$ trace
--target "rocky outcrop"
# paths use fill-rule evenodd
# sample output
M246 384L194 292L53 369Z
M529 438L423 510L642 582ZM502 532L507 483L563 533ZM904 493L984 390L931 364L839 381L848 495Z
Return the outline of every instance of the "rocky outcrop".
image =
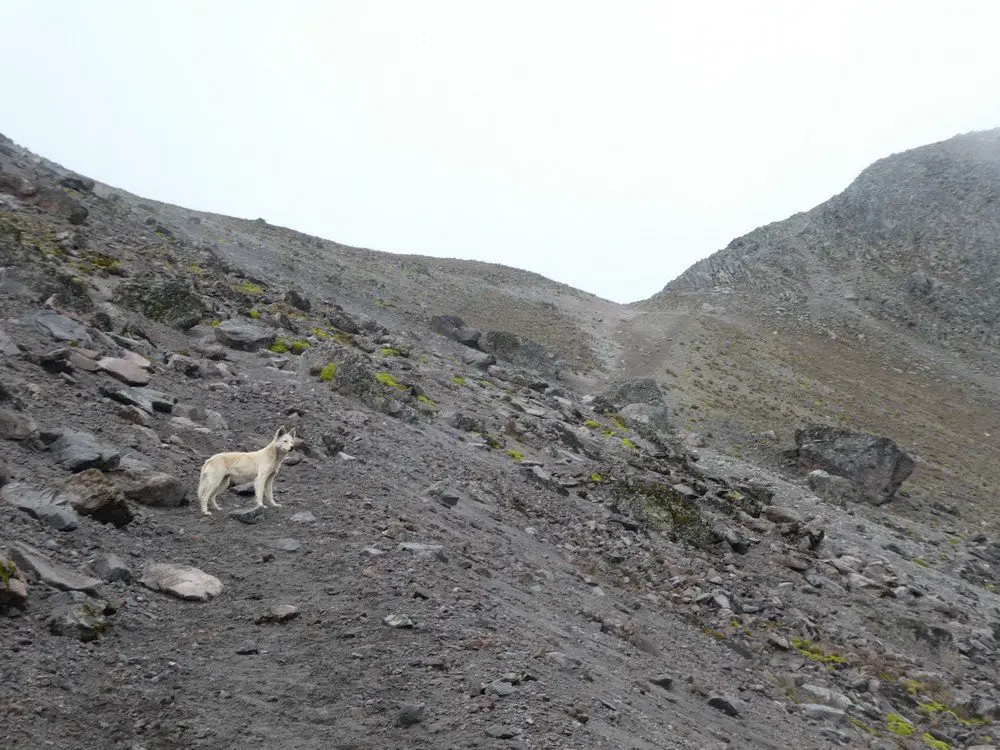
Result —
M508 331L487 331L478 340L478 345L481 350L519 367L536 372L546 377L557 379L565 365L555 353L538 343Z
M151 275L147 275L124 281L117 287L114 301L123 307L140 313L148 318L181 330L187 330L197 325L208 312L206 305L191 283L185 279L164 279Z
M853 432L840 428L822 425L811 425L796 431L797 458L800 465L809 470L819 469L849 480L865 500L874 504L882 504L890 500L915 467L915 462L892 439Z
M275 330L252 325L239 323L235 321L226 321L215 327L214 331L216 339L224 345L236 350L252 352L267 348L273 344L276 338Z

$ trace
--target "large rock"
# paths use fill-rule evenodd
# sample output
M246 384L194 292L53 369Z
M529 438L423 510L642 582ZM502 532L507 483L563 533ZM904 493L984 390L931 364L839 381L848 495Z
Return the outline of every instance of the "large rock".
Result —
M547 377L558 378L564 365L555 354L540 344L507 331L487 331L478 340L478 346L482 350L519 367L537 372Z
M222 323L214 328L216 339L221 343L233 349L251 352L270 347L275 342L276 334L274 330L247 324L243 324L230 320Z
M177 507L183 504L188 492L187 484L171 474L154 471L143 466L132 466L123 472L127 480L123 488L123 493L127 499L151 507Z
M659 385L653 378L645 377L641 378L630 378L614 382L594 397L593 406L599 412L616 412L631 404L643 404L656 407L666 405L665 395Z
M797 456L800 465L809 470L819 469L850 480L864 499L875 504L882 504L890 500L915 467L915 462L892 439L853 432L840 428L822 425L811 425L796 431Z
M6 409L0 409L0 438L12 440L23 440L29 437L38 429L37 425L31 418L24 414Z
M103 600L88 596L80 591L71 591L52 597L51 602L52 606L47 620L50 630L55 636L74 637L85 642L94 640L104 633L109 625L109 621L106 615L110 610L108 603Z
M101 585L101 581L65 568L51 560L39 550L24 544L16 544L11 547L10 553L13 559L21 569L33 572L40 580L49 585L64 591L92 591Z
M86 329L82 324L68 317L50 310L41 310L32 315L28 320L40 331L48 334L54 338L61 341L75 342L80 345L89 347L93 345L93 341Z
M178 399L166 393L143 387L128 387L112 388L102 387L100 391L102 395L124 404L138 407L151 416L154 412L171 413Z
M110 523L117 527L125 526L134 519L134 515L123 493L99 470L91 468L83 471L69 479L64 486L64 492L69 502L79 514L90 517L101 523Z
M185 600L198 601L208 601L221 593L223 586L219 579L191 566L173 564L157 563L146 568L141 583L151 589L164 592Z
M97 367L101 370L115 378L131 386L144 386L148 384L150 379L149 371L136 362L123 358L103 357L97 363Z
M832 474L822 469L815 469L809 473L807 480L810 488L819 496L842 505L857 502L863 499L860 492L853 482L845 477Z
M457 316L449 315L432 316L430 323L432 329L444 336L469 347L477 347L483 334L480 330L466 325L462 319Z
M187 279L163 279L151 274L122 282L116 289L114 301L121 306L142 314L148 318L181 330L187 330L198 324L208 311L201 297Z
M79 516L69 502L69 498L55 489L49 488L38 489L22 482L17 482L6 485L0 490L0 499L59 531L71 531L78 528L80 521Z
M116 468L120 461L121 455L119 450L104 443L91 433L85 431L63 430L58 432L58 438L49 446L55 461L61 466L73 472L79 472L89 469L97 469L103 471L110 471Z

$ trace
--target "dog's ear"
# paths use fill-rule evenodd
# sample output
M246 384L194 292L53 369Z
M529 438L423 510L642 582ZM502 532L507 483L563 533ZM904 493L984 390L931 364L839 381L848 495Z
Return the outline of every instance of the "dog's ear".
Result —
M293 438L293 439L297 437L296 430L296 428L292 428L287 434Z

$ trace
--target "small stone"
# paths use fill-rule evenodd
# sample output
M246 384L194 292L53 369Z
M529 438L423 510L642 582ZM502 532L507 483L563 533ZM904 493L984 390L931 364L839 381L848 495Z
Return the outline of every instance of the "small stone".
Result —
M256 524L263 520L265 515L265 507L255 505L247 507L235 509L228 513L229 517L246 524Z
M514 687L511 683L504 680L495 680L487 685L484 692L488 695L495 695L499 697L504 697L510 695L515 691Z
M514 728L498 725L493 725L486 727L485 732L489 737L499 739L512 739L518 736L520 731Z
M282 551L291 553L300 551L301 543L297 540L293 538L282 538L274 541L272 544L272 548Z
M401 551L407 551L422 557L431 557L444 550L442 545L427 544L415 542L404 542L397 545L397 549Z
M740 712L736 705L734 700L724 696L716 695L709 698L708 705L727 714L732 717L738 717Z
M671 690L673 683L673 678L664 674L660 674L650 678L649 682L666 690Z
M777 648L786 651L791 649L791 645L787 639L779 635L773 633L768 636L768 642Z
M110 582L121 581L127 583L132 580L132 573L125 563L116 555L112 553L99 554L90 564L89 568L92 573L103 581Z
M425 703L403 703L400 707L396 720L396 726L403 727L408 727L420 723L423 719L425 708Z
M298 512L291 516L290 521L298 523L312 523L316 521L316 516L310 511L307 510Z
M38 429L37 424L29 417L21 413L5 409L0 409L0 438L19 441L24 440Z
M293 605L285 604L279 604L271 606L265 614L259 617L254 621L258 624L275 622L280 623L287 622L298 617L300 613L299 609Z
M814 719L831 720L837 722L842 721L846 719L846 713L844 710L829 706L820 704L800 704L799 709L807 716Z
M410 616L403 614L387 615L383 620L384 624L397 629L409 628L413 628L415 624Z
M259 648L257 644L250 642L248 642L236 647L235 653L239 655L254 655L259 654Z

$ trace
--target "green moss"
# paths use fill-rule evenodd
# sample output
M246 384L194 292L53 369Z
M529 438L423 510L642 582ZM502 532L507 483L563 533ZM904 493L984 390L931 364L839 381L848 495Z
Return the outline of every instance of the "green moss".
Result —
M950 750L950 745L943 741L937 739L928 732L924 732L921 736L921 740L929 747L935 750Z
M451 380L458 385L466 385L467 383L466 379L461 376L454 376Z
M197 263L191 263L190 266L191 271L197 276L202 276L206 271Z
M417 400L420 402L430 406L435 406L435 402L426 396L421 394L417 396Z
M849 722L856 728L868 734L876 734L875 730L869 725L867 723L856 717L850 716L852 717L848 717Z
M887 730L899 736L912 736L915 731L913 725L906 719L900 715L895 713L890 713L887 717Z
M326 340L330 338L330 334L322 328L318 327L314 327L311 332L318 338L321 340Z
M916 565L925 568L931 567L929 563L925 558L921 557L917 557L912 560Z
M264 294L264 289L261 285L253 283L249 281L245 281L232 287L234 290L243 294L250 296L260 296Z
M644 515L651 527L672 531L678 540L696 547L706 547L718 541L718 537L711 525L702 515L699 506L668 485L657 482L641 482L627 481L618 483L613 486L612 492L619 506L635 508L637 513Z
M255 320L259 320L261 317L261 312L256 308L254 308L249 311L249 317Z
M837 666L848 664L848 659L842 655L813 642L810 640L799 637L793 637L791 640L793 647L802 655L811 660L830 666Z
M620 415L616 413L609 413L604 416L609 417L615 424L618 428L620 430L624 431L628 430L628 425L624 418Z
M217 319L211 321L210 325L213 327L217 327L221 324L221 320Z
M296 355L300 355L308 349L311 345L307 341L303 340L297 340L292 343L291 347L291 351Z
M595 472L590 477L590 481L596 483L604 483L604 478L602 474Z
M634 441L628 438L623 438L622 441L623 446L629 449L633 450L637 450L638 448Z
M289 350L288 346L283 339L277 339L269 348L270 351L277 354L286 354Z
M330 382L335 378L337 370L337 363L328 363L320 372L319 378L323 382Z
M596 429L601 427L601 425L597 420L589 419L584 422L585 426L592 429Z
M384 347L380 349L382 356L391 357L397 357L402 356L402 353L397 349L389 347Z
M11 578L15 577L17 570L16 566L12 561L5 563L0 560L0 580L4 585L5 588L9 588L9 582Z
M607 437L611 437L616 435L615 431L611 429L607 428L606 428L602 430L602 434Z
M516 461L520 462L525 458L524 454L519 451L512 449L506 451L507 455Z
M375 377L378 382L384 385L403 390L407 390L409 386L399 383L389 372L378 372Z

